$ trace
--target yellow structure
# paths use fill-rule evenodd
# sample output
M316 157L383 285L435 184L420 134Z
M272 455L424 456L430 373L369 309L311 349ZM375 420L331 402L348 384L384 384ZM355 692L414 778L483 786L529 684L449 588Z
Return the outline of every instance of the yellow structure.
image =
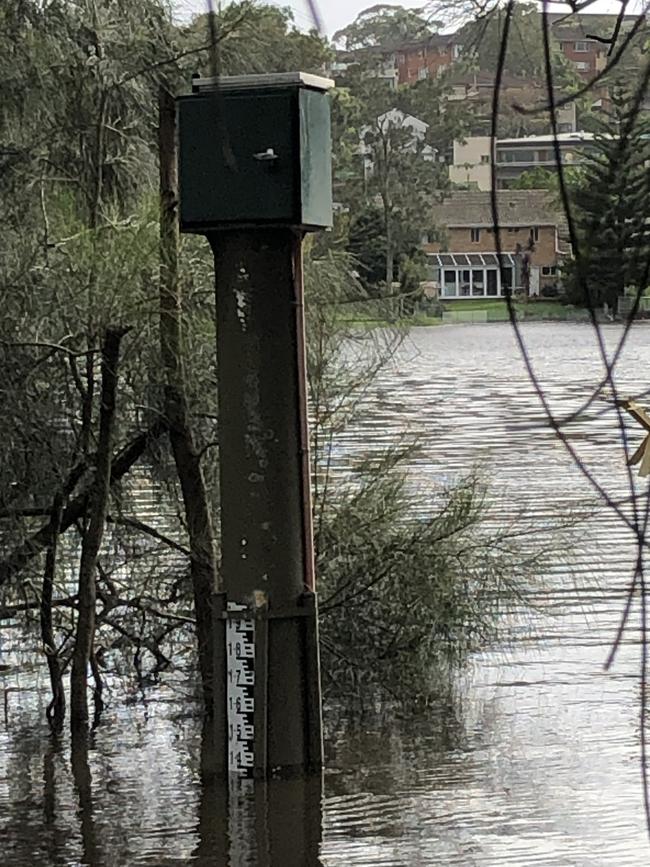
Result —
M640 445L629 460L627 465L634 466L640 462L639 476L646 477L650 474L650 415L633 400L627 399L625 400L617 401L617 405L624 409L648 432Z

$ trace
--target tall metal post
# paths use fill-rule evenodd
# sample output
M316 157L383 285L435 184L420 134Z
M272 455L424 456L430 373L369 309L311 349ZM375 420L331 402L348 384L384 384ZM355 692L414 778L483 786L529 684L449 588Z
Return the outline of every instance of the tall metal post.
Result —
M214 758L212 772L260 778L309 772L322 767L322 734L317 612L314 575L303 312L302 239L304 232L332 225L329 101L326 96L332 81L301 73L193 80L193 93L179 100L181 229L207 235L215 257L216 290L221 530L221 591L214 600Z
M222 619L253 624L253 688L237 694L237 678L246 679L242 669L227 662L237 652L230 638L218 636L225 658L219 669L226 672L225 713L222 698L215 714L218 739L229 741L229 770L236 770L238 759L232 745L251 739L254 776L320 768L322 757L316 601L314 583L305 373L301 236L295 230L279 228L214 232L209 237L215 255L219 398L219 436L223 598ZM252 722L252 737L237 742L233 724ZM237 715L236 700L251 694L254 710ZM250 761L247 748L240 761Z

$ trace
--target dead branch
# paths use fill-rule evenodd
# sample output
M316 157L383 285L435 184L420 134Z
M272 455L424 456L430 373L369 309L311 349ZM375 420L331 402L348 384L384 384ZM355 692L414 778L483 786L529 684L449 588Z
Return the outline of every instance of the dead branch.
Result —
M47 547L51 531L49 522L12 550L0 563L0 587L17 575L39 554ZM167 429L167 422L158 418L147 430L139 434L118 452L113 460L110 480L112 486L120 481L131 469L144 452L150 442L159 438ZM85 492L75 497L64 510L61 519L61 534L68 529L85 514L89 495Z

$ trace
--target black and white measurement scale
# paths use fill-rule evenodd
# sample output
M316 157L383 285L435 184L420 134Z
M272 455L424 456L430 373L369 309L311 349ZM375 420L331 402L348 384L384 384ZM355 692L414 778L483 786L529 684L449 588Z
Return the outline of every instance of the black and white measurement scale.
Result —
M228 773L240 776L252 776L254 765L254 700L255 678L255 620L245 618L243 613L247 610L246 606L229 602L227 607L226 638L227 698L228 740Z

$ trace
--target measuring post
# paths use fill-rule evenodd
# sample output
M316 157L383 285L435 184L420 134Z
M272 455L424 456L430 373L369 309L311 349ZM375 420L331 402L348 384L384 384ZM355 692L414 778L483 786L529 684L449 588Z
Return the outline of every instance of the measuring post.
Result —
M333 81L301 73L194 79L192 94L179 99L181 229L207 235L215 259L218 365L222 591L215 600L215 768L218 772L262 778L318 769L323 765L316 597L314 579L303 311L302 239L305 232L332 226L329 91Z

